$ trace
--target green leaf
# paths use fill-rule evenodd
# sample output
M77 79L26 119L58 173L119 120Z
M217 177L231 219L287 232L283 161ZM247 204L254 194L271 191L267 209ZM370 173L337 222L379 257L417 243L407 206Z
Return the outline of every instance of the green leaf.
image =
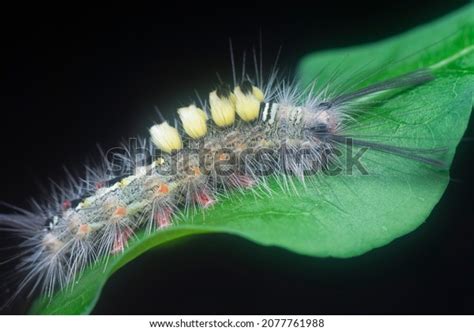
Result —
M307 184L306 188L296 185L297 194L280 193L276 181L271 183L276 193L271 196L257 197L252 193L235 193L223 199L213 208L173 227L150 235L140 234L132 241L123 255L111 257L88 268L72 288L61 290L51 298L40 298L33 305L30 314L86 314L92 310L105 283L112 273L147 250L172 240L191 235L216 232L234 234L264 245L274 245L302 254L323 257L352 257L389 243L396 238L414 230L426 219L444 192L449 180L448 170L439 170L413 161L368 150L361 160L370 175L361 175L356 168L352 175L326 176ZM360 70L376 72L354 83L361 86L423 67L432 67L437 79L425 85L390 95L377 107L359 115L356 124L349 129L351 134L369 136L399 146L422 148L445 146L450 149L444 160L450 164L457 146L466 128L472 107L474 87L474 6L468 6L438 21L393 38L373 44L311 54L302 60L299 67L300 80L307 85L317 75L321 81L328 81L335 72L346 78Z

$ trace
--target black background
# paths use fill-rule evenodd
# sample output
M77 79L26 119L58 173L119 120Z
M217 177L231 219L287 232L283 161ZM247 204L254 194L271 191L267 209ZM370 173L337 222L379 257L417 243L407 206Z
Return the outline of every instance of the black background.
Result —
M28 206L27 197L42 195L38 183L47 185L47 177L59 181L64 177L63 167L80 170L85 158L98 156L96 142L105 148L113 147L122 138L145 133L150 123L157 120L153 107L158 106L165 114L193 100L195 88L204 95L217 84L216 71L224 78L230 78L228 38L232 38L237 54L258 44L259 30L263 35L264 51L269 63L282 45L281 64L290 70L304 54L320 49L353 45L382 39L437 18L461 6L463 1L396 2L391 8L366 4L322 3L312 8L292 7L282 4L261 7L217 9L213 7L197 10L185 7L172 9L163 7L90 9L66 8L42 9L35 12L11 11L2 23L1 104L1 133L2 162L0 200L24 207ZM148 253L127 265L110 279L94 312L99 314L260 313L364 314L378 313L433 314L474 313L474 252L472 143L463 142L453 164L451 182L445 195L425 224L415 231L384 247L351 259L323 259L300 256L278 248L262 247L238 238L224 235L204 235L173 242ZM3 312L22 313L25 305L21 301ZM466 136L474 136L471 124Z

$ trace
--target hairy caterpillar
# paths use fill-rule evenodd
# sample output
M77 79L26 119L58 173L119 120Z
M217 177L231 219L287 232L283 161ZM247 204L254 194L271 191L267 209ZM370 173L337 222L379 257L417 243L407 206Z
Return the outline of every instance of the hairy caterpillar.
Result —
M102 168L91 170L85 181L72 180L73 191L68 192L63 187L47 206L38 206L38 211L2 217L25 236L24 278L20 290L28 284L34 288L39 287L50 297L54 290L71 284L83 268L103 256L120 253L137 230L155 231L173 225L176 214L208 208L219 201L219 196L229 191L255 188L266 191L266 178L274 175L281 179L282 186L291 191L293 178L304 181L320 174L338 162L338 150L347 143L397 155L433 166L443 166L442 161L425 156L444 149L423 150L402 148L346 136L344 128L350 123L359 103L363 103L365 98L382 92L420 85L434 78L428 70L421 70L353 91L336 94L329 87L317 88L312 86L300 88L295 84L280 79L274 73L265 83L258 69L254 79L245 75L231 86L221 83L200 106L193 105L178 109L179 122L173 125L166 122L152 126L149 139L140 142L140 150L145 150L145 157L137 157L136 150L127 148L125 154L118 156L122 163L118 169L108 163Z

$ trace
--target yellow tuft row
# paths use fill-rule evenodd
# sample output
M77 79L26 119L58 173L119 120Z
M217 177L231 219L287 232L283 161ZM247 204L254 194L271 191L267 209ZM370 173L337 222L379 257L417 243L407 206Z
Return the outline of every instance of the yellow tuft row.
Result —
M224 128L234 124L236 113L244 122L250 122L256 120L259 115L260 104L264 99L264 95L262 91L248 82L245 82L231 91L224 88L213 91L209 94L209 101L211 117L217 127ZM177 112L186 134L193 139L199 139L203 137L208 133L207 124L208 116L204 111L193 104L187 107L179 108ZM162 123L152 126L149 131L151 136L152 142L162 151L168 153L182 149L183 145L181 137L177 129L169 125L166 121Z

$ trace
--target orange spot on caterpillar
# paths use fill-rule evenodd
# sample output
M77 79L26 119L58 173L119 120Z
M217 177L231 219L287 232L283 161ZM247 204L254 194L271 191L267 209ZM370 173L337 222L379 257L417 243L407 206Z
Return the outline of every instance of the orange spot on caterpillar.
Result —
M230 159L230 158L229 154L225 153L221 153L218 157L219 160L222 161L226 161Z
M95 187L97 190L105 187L105 182L96 182L95 185Z
M202 174L200 168L198 167L192 167L193 173L194 171L194 176L200 176Z
M77 231L77 235L81 238L82 238L88 235L91 231L91 226L88 224L80 224Z
M165 194L169 193L169 185L165 183L161 183L163 184L160 184L158 188L158 192L162 194Z
M124 207L117 207L115 211L114 212L114 216L123 217L127 215L127 209Z

